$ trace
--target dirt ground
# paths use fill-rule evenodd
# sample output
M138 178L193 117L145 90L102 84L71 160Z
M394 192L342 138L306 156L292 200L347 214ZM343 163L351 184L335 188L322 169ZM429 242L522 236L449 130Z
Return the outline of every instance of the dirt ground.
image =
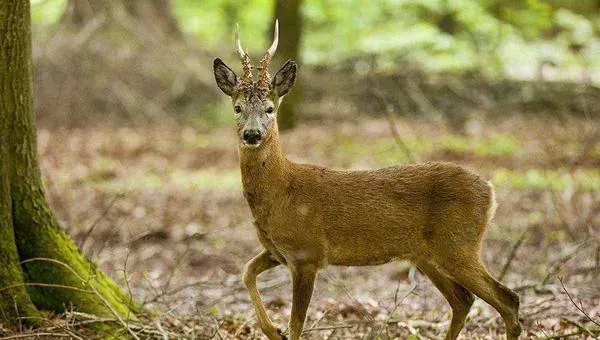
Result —
M122 285L138 301L159 312L149 323L158 331L145 333L146 337L198 339L261 339L249 298L240 277L243 264L262 249L252 226L250 213L241 193L235 137L231 128L210 129L199 126L168 126L149 128L95 128L71 130L40 130L38 139L41 165L48 197L60 220L87 254ZM514 116L490 121L468 120L464 133L454 133L436 119L396 119L396 128L416 160L450 160L473 169L496 184L499 209L485 239L482 256L492 273L520 294L524 339L562 339L561 335L573 334L569 339L591 339L600 336L600 121L588 119L538 119ZM449 324L450 308L426 277L405 263L393 263L375 267L329 267L320 274L306 325L306 339L442 339ZM407 162L407 157L391 134L388 120L366 119L358 121L308 123L282 136L284 150L293 161L315 163L341 169L365 169ZM291 283L286 268L280 267L262 275L258 283L273 322L285 329L291 306ZM502 339L504 333L502 320L493 308L478 299L472 309L460 339Z

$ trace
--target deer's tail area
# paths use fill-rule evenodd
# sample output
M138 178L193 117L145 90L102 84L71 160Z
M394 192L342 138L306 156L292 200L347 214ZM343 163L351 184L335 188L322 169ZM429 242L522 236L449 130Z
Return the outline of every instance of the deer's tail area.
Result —
M495 192L494 187L491 181L487 181L487 185L488 185L490 191L489 200L490 200L488 208L486 212L486 220L488 225L490 224L495 215L497 208L497 202L495 196Z

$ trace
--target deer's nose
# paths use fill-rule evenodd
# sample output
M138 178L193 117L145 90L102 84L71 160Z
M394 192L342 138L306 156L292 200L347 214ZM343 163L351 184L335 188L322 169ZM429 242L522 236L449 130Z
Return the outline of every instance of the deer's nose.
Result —
M248 144L255 144L259 141L261 140L261 133L259 130L251 129L249 130L244 131L243 136L242 136L244 141Z

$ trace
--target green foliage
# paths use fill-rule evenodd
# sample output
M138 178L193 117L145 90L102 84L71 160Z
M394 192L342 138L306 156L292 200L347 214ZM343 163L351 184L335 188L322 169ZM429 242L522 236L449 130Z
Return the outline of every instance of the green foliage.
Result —
M56 22L60 17L64 11L66 7L66 0L31 0L32 12L31 10L32 23L34 26L43 26L52 24Z
M440 137L439 143L442 150L450 151L450 152L461 155L472 153L480 157L510 157L517 151L520 146L519 141L513 136L506 134L498 134L486 139L478 140L474 141L470 138L457 135L444 135Z
M475 154L479 156L504 157L509 157L513 155L519 149L520 145L519 141L513 136L506 134L501 134L490 137L490 138L482 141L475 146Z
M505 169L500 169L495 172L493 180L494 184L500 186L507 186L519 190L549 190L561 192L573 188L584 191L596 192L600 192L600 171L596 170L581 170L573 172L563 172L556 170L548 170L530 169L526 171L517 171Z
M262 0L247 2L241 2L232 0L218 1L173 0L175 13L179 20L183 30L198 36L202 45L214 49L218 49L233 53L235 23L240 25L241 39L245 47L249 49L251 53L264 53L267 44L268 36L273 8L272 1Z
M475 1L467 0L390 0L374 1L352 0L304 0L302 10L305 25L302 38L302 55L304 63L339 65L346 61L372 61L377 68L397 68L400 62L413 64L429 72L480 71L490 75L508 74L519 78L536 76L540 64L549 61L564 71L563 78L577 68L581 69L583 63L595 70L600 69L600 58L596 57L600 48L600 40L597 35L600 13L592 11L593 2L581 2L530 0L506 3L496 0ZM236 21L240 25L242 41L253 55L262 54L269 41L274 4L272 0L241 2L231 0L215 1L173 0L174 11L184 31L196 37L200 45L217 53L233 53L233 34ZM38 26L44 26L57 21L64 9L66 0L33 0L33 22ZM584 47L577 50L572 49L574 43ZM281 30L286 29L283 22Z

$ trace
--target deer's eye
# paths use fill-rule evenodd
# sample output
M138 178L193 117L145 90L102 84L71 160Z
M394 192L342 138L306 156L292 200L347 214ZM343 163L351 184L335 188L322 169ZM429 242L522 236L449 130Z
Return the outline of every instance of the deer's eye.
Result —
M272 107L268 107L266 110L266 112L270 114L274 112L274 108Z
M235 106L234 109L235 112L239 114L242 111L240 106Z

